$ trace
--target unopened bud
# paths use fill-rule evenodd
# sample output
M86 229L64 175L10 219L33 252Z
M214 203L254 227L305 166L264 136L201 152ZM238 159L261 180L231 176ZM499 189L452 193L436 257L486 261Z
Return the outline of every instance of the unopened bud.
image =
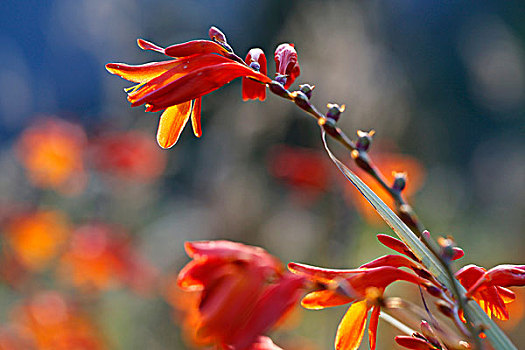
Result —
M227 43L227 41L226 37L222 31L216 27L215 26L211 26L209 30L209 35L210 39L220 43L223 44Z
M315 87L315 85L303 84L299 86L300 90L301 91L310 99L312 95L312 93Z
M446 302L442 300L438 300L437 302L436 300L436 305L439 311L446 316L450 318L452 318L454 315L454 311L452 307Z
M252 61L249 66L251 66L249 67L256 71L260 71L260 64L257 62L256 61Z
M375 133L375 130L370 130L369 132L361 131L363 130L358 130L357 132L358 138L356 142L356 147L360 150L364 151L368 151L369 148L372 142L372 139Z
M335 121L336 122L338 121L341 113L344 112L345 108L345 105L339 106L338 104L334 104L330 103L328 104L327 105L328 111L326 115L326 117Z
M428 322L423 320L420 326L422 333L427 341L432 344L435 348L439 349L442 348L440 342L436 336L431 326Z
M441 253L442 257L448 261L452 260L455 254L456 254L454 250L454 242L452 238L450 237L445 238L443 237L439 237L437 241L438 243L441 248Z
M439 288L433 285L430 284L425 286L425 290L431 295L437 298L440 298L442 295L442 290Z
M404 172L393 172L394 180L392 187L395 190L399 192L403 191L406 186L407 176L408 175Z
M268 85L271 92L281 97L291 100L293 100L293 98L290 93L286 90L282 84L275 80L268 84Z
M275 81L276 81L284 86L285 85L287 80L287 76L285 75L280 74L276 74L276 76Z

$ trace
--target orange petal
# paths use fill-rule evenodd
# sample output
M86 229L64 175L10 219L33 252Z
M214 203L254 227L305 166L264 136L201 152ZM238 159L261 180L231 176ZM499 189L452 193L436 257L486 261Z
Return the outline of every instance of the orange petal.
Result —
M353 269L355 270L337 269L330 269L312 266L309 265L292 262L288 264L288 269L295 274L299 274L307 276L310 279L318 282L325 283L330 283L335 280L338 280L348 278L357 274L363 274L365 270Z
M187 42L170 46L163 50L165 54L172 57L184 57L193 55L198 54L204 54L209 53L222 55L228 52L226 49L217 43L209 40L194 40Z
M408 247L404 242L400 240L389 235L383 234L377 234L377 239L384 245L388 247L393 250L405 255L415 261L419 261L419 260Z
M308 309L313 309L315 310L347 304L353 301L353 298L346 297L329 290L322 290L318 291L315 291L308 294L302 299L301 304L304 307Z
M366 322L368 309L366 299L352 304L345 314L338 327L335 342L335 350L357 350L361 343L364 333Z
M165 49L151 42L139 38L138 40L137 38L137 44L141 49L145 50L149 50L157 52L164 54L164 51Z
M172 147L178 141L179 137L191 114L191 101L190 101L167 108L162 114L160 118L157 135L157 139L158 143L161 147L166 149Z
M506 288L498 286L496 286L498 293L506 305L507 304L512 302L515 300L516 296L514 292Z
M164 73L180 64L177 60L169 60L171 61L153 62L141 65L130 65L122 63L108 63L105 68L111 73L119 76L129 81L140 83L144 83Z
M231 61L227 63L209 65L192 71L169 83L162 83L160 88L150 91L146 94L142 93L146 88L138 91L139 94L129 95L133 107L146 103L154 106L152 111L156 111L200 97L221 87L233 80L241 76L250 77L265 83L272 81L266 76L254 71L250 68L236 62ZM216 55L211 56L221 57Z
M370 350L375 350L376 346L377 330L380 312L380 307L378 306L374 306L372 310L370 321L368 329L369 339Z
M194 135L197 137L201 137L202 133L201 124L201 108L202 98L200 97L193 101L193 111L191 117L192 124Z

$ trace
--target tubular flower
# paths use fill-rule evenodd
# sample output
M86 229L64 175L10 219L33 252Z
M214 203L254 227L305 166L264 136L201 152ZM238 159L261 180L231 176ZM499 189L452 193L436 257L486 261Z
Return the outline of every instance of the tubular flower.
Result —
M195 308L186 319L188 330L192 330L194 341L203 345L215 344L224 349L233 349L238 350L259 349L254 345L261 341L259 336L268 330L288 312L299 298L301 290L305 282L305 278L284 271L280 262L261 248L254 247L227 241L186 242L186 251L193 260L183 268L178 277L178 286L187 291L190 297L194 297L195 290L200 293Z
M508 320L509 315L505 304L511 303L515 298L515 294L506 287L519 286L525 286L525 265L500 265L488 270L475 265L467 265L461 269L456 273L456 277L467 290L467 295L477 301L487 314L492 318L492 315L501 320Z
M298 61L297 54L293 44L283 43L277 47L275 53L274 57L276 65L276 81L281 82L286 89L293 84L295 80L300 74L300 68L297 62Z
M242 94L243 100L253 100L258 99L264 101L266 97L266 86L260 83L249 78L243 77L242 82ZM246 57L245 62L253 69L265 75L267 74L267 61L264 53L261 49L257 48L251 48Z
M251 78L264 84L272 81L266 76L251 68L231 52L229 47L226 43L222 43L216 39L217 32L210 33L216 41L206 40L195 40L163 48L146 40L138 39L138 46L143 49L161 53L176 59L159 62L152 62L135 66L122 63L110 63L105 66L108 71L130 81L138 84L126 90L132 107L144 104L147 112L154 112L164 110L160 118L157 136L157 141L162 148L170 148L176 143L184 127L191 116L194 135L201 137L200 113L201 107L201 97L225 85L234 79L240 77Z
M398 262L394 262L392 266L384 265L376 267L361 267L357 269L347 270L327 269L295 263L291 263L287 266L292 272L306 277L321 288L306 295L302 300L302 306L309 309L320 309L347 304L351 304L339 325L335 341L335 349L354 350L358 348L363 338L368 312L372 310L368 329L370 348L375 350L376 342L376 336L380 310L377 300L381 298L386 287L396 281L405 281L420 285L426 285L428 281L413 274L397 268ZM387 265L393 262L387 259L382 262ZM380 261L376 262L372 266L381 265Z

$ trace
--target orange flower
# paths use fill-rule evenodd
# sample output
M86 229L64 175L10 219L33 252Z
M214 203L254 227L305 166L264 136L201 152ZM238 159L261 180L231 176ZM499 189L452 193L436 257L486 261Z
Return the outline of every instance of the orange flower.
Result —
M62 257L59 273L64 279L79 288L87 290L103 290L119 284L130 285L138 291L145 291L151 288L155 271L144 260L133 251L128 238L117 229L108 225L100 224L83 225L75 230L72 236L70 247Z
M300 68L297 62L298 60L297 53L294 47L294 44L282 43L284 44L279 45L275 51L274 57L276 65L276 81L282 84L286 89L293 84L295 80L300 74Z
M70 303L58 292L50 291L45 291L36 295L13 310L13 323L33 339L37 349L52 349L56 350L77 349L96 350L105 348L103 342L99 333L90 320Z
M201 107L201 97L221 87L236 78L243 77L250 78L264 84L272 81L266 76L251 68L229 50L231 49L215 30L209 33L215 41L205 40L196 40L163 48L141 39L138 40L138 45L143 49L155 51L176 58L172 60L157 62L153 62L137 66L133 66L121 63L108 63L105 68L111 73L138 84L132 88L127 89L128 99L133 107L145 104L148 112L164 110L161 116L157 136L157 140L160 146L164 148L172 147L177 141L183 128L191 116L194 135L201 137L200 113Z
M21 214L10 219L7 224L5 232L7 242L10 249L14 254L16 258L27 270L43 270L53 258L55 258L62 246L69 236L69 225L67 220L62 213L54 211L39 211L29 214Z
M264 101L266 97L266 86L249 78L243 77L242 80L242 94L243 100L258 99ZM265 75L267 74L267 63L266 58L264 53L261 49L257 48L251 48L246 57L245 62L253 69L260 72Z
M428 281L408 272L398 269L400 260L381 257L376 261L364 265L357 269L349 270L328 269L295 263L288 264L289 271L306 277L317 285L320 289L309 293L302 299L301 304L306 308L315 310L347 304L351 304L339 325L336 336L335 343L335 349L354 350L358 348L363 338L368 312L372 310L368 329L370 348L375 350L377 328L379 317L380 307L375 301L382 296L387 286L396 281L405 281L421 285L427 285ZM411 261L403 257L399 257L405 259L401 266L412 265Z
M200 293L196 307L187 322L191 322L194 340L200 344L215 344L224 349L246 350L252 349L259 336L268 330L288 312L299 298L304 282L304 278L284 271L278 260L260 248L227 241L208 241L204 242L186 242L186 251L193 259L179 274L178 285L185 290Z
M506 304L510 303L515 300L515 294L506 287L519 286L525 286L525 265L500 265L493 268L488 271L482 267L470 264L464 267L456 273L456 277L467 290L467 296L475 299L490 317L494 316L501 320L507 320L509 316L506 306Z
M83 189L86 181L84 171L83 154L86 143L86 136L81 127L57 118L45 118L37 122L23 132L17 144L18 156L28 173L29 179L35 186L54 189L69 194L77 193Z
M140 132L116 132L105 134L98 138L93 140L91 148L91 158L96 167L102 171L109 173L121 179L125 180L129 179L144 182L150 182L160 176L164 170L166 165L166 157L144 133Z
M397 154L381 153L376 155L372 155L375 165L381 172L385 176L387 184L391 185L395 178L394 173L399 172L406 172L408 180L403 191L404 196L409 199L422 186L424 178L424 167L415 159L405 155ZM377 225L384 222L364 197L351 185L346 180L344 186L346 197L349 201L355 205L368 223ZM388 192L381 187L378 182L373 179L360 168L354 167L354 170L373 192L377 194L390 208L394 208L395 204Z

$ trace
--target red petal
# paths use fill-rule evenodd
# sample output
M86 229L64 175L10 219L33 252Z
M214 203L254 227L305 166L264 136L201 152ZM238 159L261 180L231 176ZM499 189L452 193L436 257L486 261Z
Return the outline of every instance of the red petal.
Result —
M397 336L394 338L397 344L408 349L417 350L433 350L434 348L433 346L426 341L422 339L409 336Z
M162 74L149 81L143 88L134 91L128 94L128 100L132 103L141 98L175 81L182 76L206 66L229 62L232 61L219 55L207 54L209 55L204 55L170 61L167 62L173 62L173 67Z
M304 278L287 273L277 282L266 289L258 301L254 308L251 316L245 323L245 324L236 331L233 337L234 341L231 345L236 349L242 350L248 347L253 343L257 336L265 332L273 326L284 315L295 305L299 298L302 289L304 285Z
M515 300L516 296L514 292L506 288L498 286L496 286L498 293L506 305L507 304L512 302Z
M452 260L457 260L463 257L464 255L464 250L458 247L453 247L453 253Z
M165 53L164 51L165 49L151 42L139 38L138 40L137 38L137 44L141 49L145 50L149 50L157 52L164 54Z
M352 304L345 314L338 327L335 342L335 350L357 350L361 343L364 334L364 330L366 325L367 313L369 309L366 300L363 300Z
M385 255L365 264L360 266L359 268L372 268L385 266L398 267L405 267L415 269L420 269L420 267L414 262L401 255Z
M288 269L292 272L296 274L304 275L312 280L317 281L323 283L330 283L335 280L349 278L354 275L359 274L363 274L365 270L360 270L356 269L352 270L338 269L329 269L291 262L288 265Z
M235 62L231 62L207 66L193 71L180 77L174 81L167 83L163 82L161 87L151 92L147 94L141 92L147 88L137 91L141 95L136 94L129 99L133 106L137 106L146 103L153 106L152 111L156 111L200 97L217 89L228 83L232 80L242 76L251 77L264 83L272 82L268 77L256 72L245 66ZM153 80L156 80L171 72L169 71Z
M202 98L200 97L193 101L193 111L191 116L192 126L194 133L195 137L201 137L202 133L201 124L201 110Z
M184 57L193 55L198 54L217 54L222 55L228 52L226 49L217 43L209 40L195 40L187 42L170 46L164 49L164 53L169 56L174 57Z
M378 234L377 237L380 242L391 249L407 256L413 260L417 262L419 262L419 260L408 247L404 242L391 236L384 234Z
M171 61L153 62L141 65L130 65L122 63L108 63L105 68L111 73L119 76L129 81L139 83L143 83L161 75L164 73L180 64L177 60L169 60Z
M331 307L338 306L350 303L355 300L354 299L341 295L333 291L329 290L322 290L318 291L311 292L302 298L301 305L306 308L315 310L322 309L327 307Z
M161 147L166 149L172 147L178 141L179 137L191 114L191 101L189 101L184 103L167 108L162 114L160 118L157 135L157 142Z
M369 327L368 328L369 340L370 350L375 350L376 346L377 332L379 318L380 312L380 307L376 305L376 306L373 307L370 319Z

